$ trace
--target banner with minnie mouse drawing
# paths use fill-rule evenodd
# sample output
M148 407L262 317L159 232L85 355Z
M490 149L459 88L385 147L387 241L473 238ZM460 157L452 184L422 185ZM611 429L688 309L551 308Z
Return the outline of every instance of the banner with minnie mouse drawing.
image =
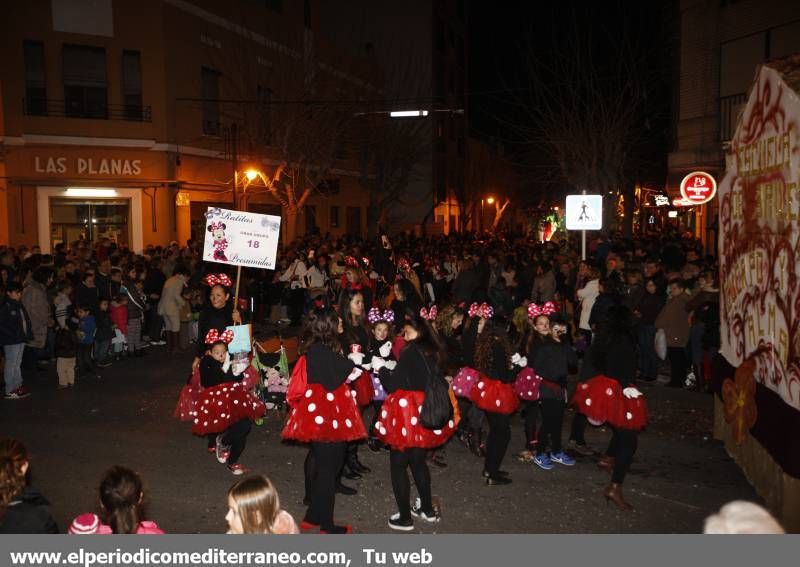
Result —
M205 261L256 268L269 269L275 268L280 229L281 217L277 216L209 207L206 213L206 227L203 256Z

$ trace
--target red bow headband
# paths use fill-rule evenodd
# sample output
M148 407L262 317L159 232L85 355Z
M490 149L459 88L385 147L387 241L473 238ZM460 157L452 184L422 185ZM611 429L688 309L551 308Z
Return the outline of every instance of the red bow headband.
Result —
M398 262L398 269L403 272L408 271L410 270L410 266L408 261L405 259L400 259Z
M227 274L221 273L219 274L210 274L206 276L205 281L206 285L212 287L216 285L221 285L225 287L231 287L232 283L230 278Z
M368 313L368 319L369 323L374 325L381 321L391 324L394 322L394 312L391 310L386 310L382 312L378 307L372 307Z
M209 228L212 231L221 230L219 229L224 229L225 227L224 223L220 222L215 222L210 225Z
M528 307L528 315L529 319L534 319L541 315L548 316L553 314L557 312L556 306L553 302L549 301L541 305L538 305L534 303L530 303Z
M205 338L205 344L213 344L220 341L229 344L233 340L234 336L233 330L227 329L220 334L217 329L210 329Z
M436 319L438 312L438 308L434 305L429 310L424 307L420 309L420 317L429 321L432 321Z
M355 257L351 256L347 256L345 260L345 264L350 267L359 267L358 261L357 261Z
M468 316L472 318L473 317L477 316L487 320L492 318L494 313L493 309L489 304L484 302L483 304L473 303L471 304L468 311Z

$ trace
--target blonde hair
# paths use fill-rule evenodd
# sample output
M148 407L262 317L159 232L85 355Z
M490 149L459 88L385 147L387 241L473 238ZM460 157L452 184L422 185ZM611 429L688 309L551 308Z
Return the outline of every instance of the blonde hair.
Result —
M731 502L723 506L718 513L710 516L705 521L704 534L784 534L784 530L768 511L754 503L740 500Z
M269 478L263 475L257 475L243 479L232 486L228 492L228 496L236 503L244 534L271 534L280 510L280 503L277 491Z

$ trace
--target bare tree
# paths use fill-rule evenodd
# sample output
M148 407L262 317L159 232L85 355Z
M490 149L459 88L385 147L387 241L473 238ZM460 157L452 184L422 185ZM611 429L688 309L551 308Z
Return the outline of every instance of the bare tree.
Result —
M540 45L528 44L527 93L517 98L517 104L528 120L524 125L514 124L535 155L544 150L555 165L555 172L561 180L576 189L605 194L622 192L626 207L624 229L627 234L631 232L635 185L641 168L645 166L641 148L646 145L653 106L648 102L659 83L653 79L649 62L653 50L642 42L642 34L619 33L598 37L590 11L574 15L574 24L570 29L559 28L553 32L550 48L543 50ZM604 209L614 211L617 207L610 205ZM550 57L545 60L542 56L543 51ZM540 162L538 154L533 161Z

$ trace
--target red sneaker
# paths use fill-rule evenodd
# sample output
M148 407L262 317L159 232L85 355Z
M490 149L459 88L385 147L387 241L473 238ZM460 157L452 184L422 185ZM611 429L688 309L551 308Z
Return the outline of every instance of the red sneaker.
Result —
M319 533L322 534L338 534L336 535L353 534L353 529L351 525L347 525L341 526L335 525L330 528L331 529L325 530L320 529Z
M241 476L251 471L249 469L240 463L237 463L232 465L228 465L228 469L230 470L232 474L236 476Z
M319 524L315 524L310 522L306 520L302 520L300 524L300 529L304 531L311 531L316 530L319 528Z

